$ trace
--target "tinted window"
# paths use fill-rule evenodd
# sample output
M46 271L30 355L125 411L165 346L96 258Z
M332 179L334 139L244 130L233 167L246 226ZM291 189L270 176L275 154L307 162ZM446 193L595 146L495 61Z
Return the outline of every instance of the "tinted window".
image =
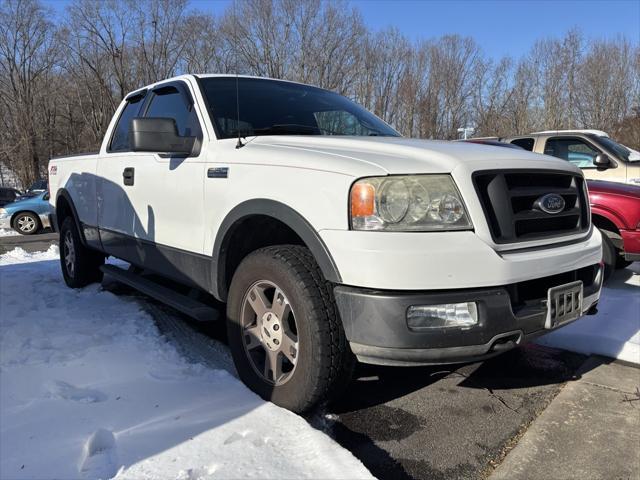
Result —
M392 128L362 107L342 96L332 92L314 87L289 82L249 78L220 77L202 79L203 91L210 107L210 115L220 138L233 138L240 134L244 136L265 135L345 135L400 136ZM239 104L239 123L237 106L236 98Z
M155 91L145 115L145 117L167 118L171 118L175 119L178 130L180 136L199 136L201 133L199 122L193 105L188 105L184 95L179 92L175 87L165 87Z
M566 160L580 168L594 168L593 161L596 155L601 153L584 140L577 138L561 138L557 137L548 139L546 143L544 153L550 155Z
M598 137L594 140L607 148L624 161L628 161L631 153L629 149L609 138L605 137Z
M510 142L510 143L518 146L524 149L529 151L533 151L534 143L534 139L532 138L519 138L521 139L516 139Z
M121 114L113 134L109 149L110 152L122 151L126 151L130 150L129 137L129 133L132 119L137 117L144 97L143 95L139 95L129 100Z

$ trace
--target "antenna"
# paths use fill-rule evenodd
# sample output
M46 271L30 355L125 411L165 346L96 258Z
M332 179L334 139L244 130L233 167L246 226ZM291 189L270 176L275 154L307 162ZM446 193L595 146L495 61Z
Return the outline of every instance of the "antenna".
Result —
M235 63L236 97L236 118L237 120L236 127L238 135L238 139L235 148L239 149L246 145L243 144L241 139L240 122L239 90L238 62L238 38L237 29L238 25L237 6L237 0L233 0L234 16L234 51Z

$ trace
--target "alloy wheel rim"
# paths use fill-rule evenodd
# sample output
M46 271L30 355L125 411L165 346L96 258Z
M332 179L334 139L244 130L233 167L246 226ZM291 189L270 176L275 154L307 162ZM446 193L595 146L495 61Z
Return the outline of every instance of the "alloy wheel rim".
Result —
M65 267L69 276L74 278L75 266L75 249L71 232L67 231L65 235L64 242L64 257Z
M245 353L254 371L265 381L276 386L284 385L292 376L296 368L299 356L299 346L297 325L292 307L287 297L279 286L272 282L264 280L253 283L243 297L241 316L242 340Z
M19 230L23 232L28 233L34 230L36 226L36 222L35 221L32 217L28 216L24 215L26 216L19 217L17 222Z

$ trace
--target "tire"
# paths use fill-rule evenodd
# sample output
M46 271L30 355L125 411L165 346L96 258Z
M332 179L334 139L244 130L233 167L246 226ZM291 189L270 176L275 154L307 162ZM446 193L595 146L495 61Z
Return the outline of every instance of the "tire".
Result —
M61 267L65 283L72 288L81 288L89 284L101 281L103 276L100 266L104 264L105 258L102 253L92 250L83 245L76 224L72 217L69 216L64 219L60 229L60 235L59 246Z
M286 245L263 248L248 255L241 263L233 276L227 306L227 328L229 344L234 362L240 378L252 390L265 399L297 413L305 413L321 403L335 398L350 381L355 363L355 358L349 348L333 296L331 285L325 280L309 250L299 246ZM274 359L270 365L276 365L276 371L267 367L268 358Z
M616 248L611 239L607 236L605 232L601 231L602 235L603 256L604 266L603 282L607 282L616 268L617 262L618 253Z
M616 259L616 268L618 269L622 269L627 267L633 263L632 261L625 260L625 258L621 255L619 253Z
M13 224L13 228L19 233L23 235L31 235L35 234L41 230L41 223L39 217L35 214L31 212L20 212L14 217Z

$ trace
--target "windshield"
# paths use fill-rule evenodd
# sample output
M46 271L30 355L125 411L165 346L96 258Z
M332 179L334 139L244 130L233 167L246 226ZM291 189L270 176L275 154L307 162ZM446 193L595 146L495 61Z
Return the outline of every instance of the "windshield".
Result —
M377 117L362 107L346 98L335 93L314 87L281 81L252 78L214 77L201 79L204 94L209 106L209 112L219 138L233 138L239 136L278 135L337 135L360 136L400 136L397 132ZM236 102L236 80L239 94L239 123Z
M631 151L622 145L607 137L596 137L598 142L603 146L609 150L615 153L617 157L626 162L630 161L630 157Z

